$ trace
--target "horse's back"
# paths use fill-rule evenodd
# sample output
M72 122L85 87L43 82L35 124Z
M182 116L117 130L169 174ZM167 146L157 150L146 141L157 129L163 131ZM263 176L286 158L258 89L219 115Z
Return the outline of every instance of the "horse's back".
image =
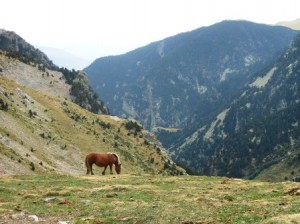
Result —
M95 160L97 152L96 154L96 152L93 152L89 153L86 157L86 161L91 162L94 160Z
M86 156L86 161L91 164L95 164L94 163L99 166L106 166L106 165L111 163L110 154L105 153L101 153L94 152L90 153Z

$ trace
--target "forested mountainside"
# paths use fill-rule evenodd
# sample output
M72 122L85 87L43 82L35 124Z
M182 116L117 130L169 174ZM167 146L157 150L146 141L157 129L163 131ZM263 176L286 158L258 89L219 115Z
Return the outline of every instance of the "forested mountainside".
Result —
M159 127L180 129L206 119L215 111L221 108L246 84L251 80L252 75L270 63L287 48L297 32L284 27L263 25L245 21L224 21L211 26L200 28L190 32L184 33L153 43L130 52L123 55L100 58L96 60L84 70L87 72L93 88L101 97L110 109L112 114L125 117L131 117L142 122L147 129L152 130Z
M25 85L28 84L34 85L33 81L28 80L30 75L26 73L27 70L23 72L21 67L27 68L32 67L37 67L40 71L35 77L31 77L35 79L37 78L41 81L44 77L48 77L54 73L60 76L57 72L62 73L61 80L56 80L56 82L65 82L70 87L65 87L70 90L70 96L73 101L82 107L92 112L96 113L109 114L108 110L104 104L99 98L97 94L93 91L90 85L86 74L82 71L69 70L65 68L60 68L54 64L45 54L28 43L20 36L13 32L0 29L0 53L1 59L0 70L1 74L9 78L13 79L17 78L19 82ZM21 64L16 61L20 61L30 66L29 67L25 65L17 66ZM7 58L13 58L17 60L13 62L6 59ZM15 76L16 72L21 73ZM53 86L53 82L48 84ZM38 88L38 84L34 86Z
M261 175L265 178L282 180L287 179L300 179L300 75L300 36L297 36L290 48L274 63L268 66L260 72L253 76L252 80L231 103L226 106L212 119L207 122L203 122L196 131L178 145L173 143L170 149L174 159L182 164L187 164L188 167L195 172L203 174L254 178Z

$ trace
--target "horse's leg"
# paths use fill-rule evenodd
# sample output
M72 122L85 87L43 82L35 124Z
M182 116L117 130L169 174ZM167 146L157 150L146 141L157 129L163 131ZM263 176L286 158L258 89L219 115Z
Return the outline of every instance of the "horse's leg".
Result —
M89 168L88 167L87 165L87 170L86 174L87 176L90 172Z
M94 175L92 168L93 164L90 165L91 175Z
M102 173L102 175L105 175L105 170L106 172L107 165L106 165Z
M113 174L112 168L112 164L108 165L110 166L110 174Z
M85 163L87 170L86 175L87 175L91 172L91 168L89 162L87 160L86 158Z

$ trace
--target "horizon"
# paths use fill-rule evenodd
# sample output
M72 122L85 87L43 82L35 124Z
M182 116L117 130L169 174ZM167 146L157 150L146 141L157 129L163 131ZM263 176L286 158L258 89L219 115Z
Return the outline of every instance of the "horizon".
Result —
M243 1L235 0L222 1L214 0L166 0L162 1L156 0L149 1L145 0L104 0L100 1L94 0L85 1L81 0L29 0L25 1L19 0L1 1L4 9L0 16L0 28L15 32L35 47L42 48L56 48L87 61L91 62L100 57L123 54L151 43L182 33L191 31L205 26L209 26L225 20L243 20L270 25L274 25L280 22L296 20L300 17L298 10L300 6L300 0L278 0L273 2L257 0L247 0Z

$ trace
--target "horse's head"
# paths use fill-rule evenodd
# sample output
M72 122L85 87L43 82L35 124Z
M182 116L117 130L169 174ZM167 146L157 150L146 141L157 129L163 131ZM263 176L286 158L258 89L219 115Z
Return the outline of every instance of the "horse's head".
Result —
M117 174L120 174L121 172L121 163L119 157L116 153L112 153L112 155L114 155L116 160L115 163L115 170Z
M121 163L115 165L115 170L117 174L120 174L121 172Z

